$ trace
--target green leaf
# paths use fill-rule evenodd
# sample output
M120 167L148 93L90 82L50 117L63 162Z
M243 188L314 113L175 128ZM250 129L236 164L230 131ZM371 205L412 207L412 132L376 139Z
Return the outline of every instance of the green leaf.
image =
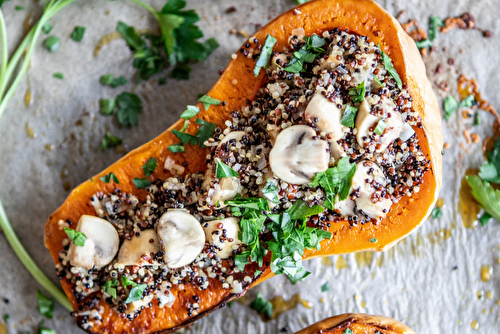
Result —
M248 259L250 252L242 252L241 254L237 254L234 258L234 264L241 270L239 271L244 271L245 265L250 263L248 260Z
M118 280L115 278L112 279L107 281L102 288L102 291L107 294L111 296L112 298L117 299L116 288L118 285Z
M447 96L444 100L443 104L443 108L445 113L445 117L446 121L448 121L452 114L458 109L459 105L455 98L452 96Z
M385 87L385 84L382 82L380 80L377 76L374 76L374 80L382 87Z
M151 176L157 166L157 161L155 158L151 157L142 167L144 174L147 177Z
M116 100L114 99L100 99L99 102L99 108L100 114L105 115L112 115L114 111L116 103Z
M266 299L262 296L261 292L259 292L255 300L251 301L250 308L256 311L260 314L262 314L268 318L271 318L273 315L273 305Z
M328 281L324 283L321 287L321 292L325 292L330 291L329 283Z
M486 226L492 217L491 215L486 212L484 214L480 216L479 221L483 227Z
M377 124L374 130L374 134L375 133L378 135L382 135L386 127L386 124L384 120L382 119L380 119Z
M44 327L44 320L42 320L39 324L39 325L37 329L37 334L56 334L55 330L49 329Z
M180 129L180 132L185 132L187 128L190 123L189 120L185 120L183 127Z
M211 106L209 105L217 105L217 106L221 104L221 101L210 97L207 95L202 95L204 96L200 97L198 101L203 103L205 110L209 110L207 109Z
M16 5L15 8L16 11L19 11L24 10L24 7L22 6Z
M100 147L101 150L106 150L106 149L115 147L122 144L122 139L113 135L109 132L106 132L102 139Z
M85 234L81 232L76 231L76 230L65 227L64 230L70 240L72 240L76 246L84 246L87 238Z
M392 64L392 60L385 52L381 50L381 54L384 65L384 66L387 71L394 79L399 89L402 89L402 82L396 70L395 69Z
M363 82L359 84L356 88L353 88L349 90L349 94L352 98L352 101L355 103L359 103L363 101L365 97L366 91L365 83L363 80Z
M239 177L239 173L218 159L216 161L216 170L215 174L216 178L224 178L235 177Z
M190 105L188 105L186 110L182 113L180 117L184 119L189 119L197 115L200 110L198 107Z
M296 201L295 201L292 206L285 211L285 212L289 214L291 219L295 220L296 219L304 219L304 218L324 212L324 208L318 205L314 205L310 208L309 204L300 199Z
M310 186L316 188L319 184L326 191L327 196L323 205L334 211L335 197L338 194L340 201L344 200L349 196L352 179L356 170L356 164L349 162L349 157L342 157L339 161L336 167L329 168L327 171L321 173L317 173Z
M295 0L295 4L298 5L302 4L308 1L309 0Z
M7 323L9 321L10 317L10 315L8 314L4 314L3 317L4 322Z
M198 143L198 139L197 137L190 134L185 133L175 129L171 132L185 145L191 143L192 145L196 145Z
M143 39L139 36L134 28L134 27L129 26L123 22L122 21L118 21L117 25L116 30L124 39L131 50L136 51L142 49L145 45L145 43Z
M54 78L61 79L61 80L64 79L64 74L59 72L55 73L53 75Z
M498 174L498 170L496 166L492 163L484 163L480 168L479 176L484 180L490 182L496 183L500 183L500 175Z
M77 42L81 42L84 36L86 28L81 26L75 26L75 27L70 37L71 37L72 40Z
M344 332L343 334L353 334L353 331L351 329L347 328Z
M184 63L180 63L175 66L175 68L169 73L169 77L174 78L178 80L187 80L191 77L190 76L191 69L189 65Z
M348 127L353 128L354 126L354 122L358 109L348 104L345 109L342 116L341 120L341 124Z
M472 189L472 194L479 203L483 208L485 212L489 214L498 221L500 221L500 191L493 189L489 183L485 181L481 180L480 176L471 175L466 176L467 181Z
M126 289L129 286L136 287L138 284L132 280L125 276L121 276L120 279L122 284Z
M202 125L197 132L196 135L197 140L199 147L203 148L205 147L204 142L206 141L213 136L216 126L215 124L205 121L201 119L196 119L196 123L200 125Z
M378 239L374 238L371 238L368 240L372 243L377 243Z
M44 45L49 52L53 53L57 51L60 45L60 38L55 36L51 36L44 40Z
M478 126L481 125L481 120L479 112L476 112L474 116L474 120L472 125L474 126Z
M265 186L262 190L263 195L272 202L276 204L279 204L279 187L272 180L268 178Z
M431 212L431 217L434 219L439 219L443 217L443 213L441 209L440 208L436 206L436 208L435 206Z
M126 304L141 300L143 297L143 295L148 286L146 285L148 284L140 284L136 286L135 286L131 289L129 294L126 300L125 299L125 304Z
M184 153L185 151L185 149L183 145L181 144L173 144L168 146L168 150L174 153Z
M430 41L434 41L437 35L437 30L438 26L443 26L445 25L443 20L438 17L434 15L432 15L429 17L428 36L428 37Z
M254 68L254 73L255 77L257 77L262 67L267 68L268 68L272 53L272 50L276 42L276 38L271 35L267 35L265 41L258 59Z
M114 88L127 84L128 81L127 80L124 76L119 76L121 77L114 78L112 74L105 74L100 77L100 83L104 85L108 85Z
M236 197L232 200L227 200L226 199L225 204L233 207L244 208L253 210L266 211L270 211L269 205L267 200L264 198L251 197L249 198Z
M116 110L118 121L122 126L136 126L138 123L138 119L139 115L142 111L142 102L138 95L132 93L124 92L117 96L116 100L117 112Z
M459 103L459 107L467 107L469 108L477 104L477 102L475 99L474 95L470 95L465 98Z
M40 314L49 319L52 319L53 317L54 306L54 302L49 298L43 294L40 290L37 290L37 292L38 310Z
M145 188L150 185L151 185L151 181L147 180L149 179L134 178L132 181L136 187L136 188L141 189Z
M431 43L433 42L428 39L427 39L420 41L416 41L415 43L418 49L422 49L430 47L432 47L433 44Z
M120 184L120 182L119 180L113 172L111 172L101 177L100 178L101 181L105 183L110 183L112 181L116 184Z
M46 21L44 25L42 26L42 30L45 34L49 34L52 31L53 27L50 22L51 21Z

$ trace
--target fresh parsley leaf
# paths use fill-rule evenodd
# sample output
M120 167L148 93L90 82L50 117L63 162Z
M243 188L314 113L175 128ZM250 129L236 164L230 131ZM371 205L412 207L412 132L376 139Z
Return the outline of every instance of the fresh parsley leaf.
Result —
M264 198L252 197L248 198L236 197L232 200L226 200L225 203L227 205L240 208L247 209L262 211L270 211L269 205L267 200Z
M500 221L500 191L493 189L489 183L485 181L481 180L480 176L471 175L466 176L467 181L472 189L472 195L479 203L482 206L486 213L490 214L492 217L498 221Z
M180 117L187 120L197 115L200 110L198 107L190 105L188 105L186 110L182 113Z
M125 304L131 303L142 299L144 293L148 286L146 285L148 284L140 284L136 286L135 286L131 289L129 294L126 300L125 299Z
M10 318L10 315L8 314L4 314L3 317L4 322L7 323Z
M446 121L448 121L453 113L458 109L459 105L456 99L452 96L447 96L444 100L443 104L443 108L445 113L445 117Z
M476 112L474 116L474 120L472 125L474 126L478 126L481 125L481 120L479 112Z
M484 180L489 182L496 183L500 183L500 175L498 174L498 170L496 166L492 163L484 163L480 168L479 176Z
M114 111L116 104L116 100L114 99L100 99L99 102L99 110L100 114L105 115L112 115Z
M324 283L321 287L321 292L326 292L330 290L329 283L328 281Z
M59 72L55 73L53 75L54 78L61 79L61 80L64 79L64 74Z
M190 77L191 68L188 64L182 63L178 63L173 70L169 73L169 77L174 78L178 80L188 80Z
M368 240L372 243L377 243L378 239L374 238L371 238Z
M285 212L289 214L291 219L295 220L296 219L303 219L313 215L316 215L320 213L324 212L324 208L318 205L314 205L310 208L309 204L300 199L296 201L295 201L292 206L285 211Z
M184 153L185 151L185 149L183 145L181 144L173 144L168 146L168 150L174 153Z
M459 107L467 107L469 108L477 104L477 102L475 99L474 95L470 95L460 101Z
M102 291L107 294L111 296L112 298L117 299L116 288L118 285L118 280L114 278L112 279L107 281L102 288Z
M354 126L354 122L358 109L348 104L347 104L342 116L341 120L341 124L348 127L353 128Z
M119 180L113 172L109 172L111 173L105 175L101 177L100 178L101 181L105 183L110 183L112 181L116 184L120 184L120 182Z
M380 80L375 74L374 79L381 87L385 87L385 84L384 83L380 81Z
M57 51L60 45L60 38L55 36L51 36L44 40L44 45L49 52L53 53Z
M440 208L436 206L436 208L435 206L431 212L431 217L434 219L439 219L443 217L443 213L441 209Z
M39 324L37 330L37 334L56 334L55 330L49 329L44 327L44 320L42 320Z
M174 129L172 132L184 145L191 143L192 145L196 145L198 143L198 139L197 137L187 133Z
M263 195L269 200L275 204L279 204L279 187L272 180L268 178L265 186L262 190Z
M363 101L365 97L366 91L365 83L363 80L363 82L359 84L356 88L353 88L349 90L349 94L352 98L352 101L355 103L359 103Z
M16 5L15 8L16 11L19 11L24 10L24 7L22 6Z
M254 277L258 277L262 272L261 270L256 270L254 273Z
M317 187L319 184L324 189L327 195L327 199L322 205L334 211L335 197L337 194L340 201L345 200L349 195L352 179L356 170L356 164L349 162L349 157L343 157L338 162L337 166L329 168L327 171L316 174L310 185L312 187Z
M430 41L434 41L437 35L437 30L438 26L442 26L441 27L445 25L444 21L438 17L434 15L431 15L429 18L428 35L428 37Z
M280 67L286 71L292 73L300 73L303 69L304 63L312 63L316 57L318 52L324 52L324 49L321 47L325 45L325 40L314 33L311 37L307 36L304 37L306 44L299 49L299 51L294 52L294 56L286 68Z
M54 302L49 298L44 295L40 290L37 290L37 294L38 308L39 313L49 319L52 319L53 317L54 306Z
M209 105L217 105L217 106L221 104L221 101L213 98L207 95L202 95L204 96L200 97L198 101L203 103L205 110L209 110L207 109L211 106Z
M132 93L124 92L117 96L116 100L117 112L116 110L118 121L122 126L136 126L138 123L138 119L139 115L142 111L142 102L138 95Z
M311 35L313 36L305 36L304 39L305 43L306 41L307 48L308 50L320 53L326 51L321 47L323 47L326 41L324 38L322 38L316 34Z
M77 42L81 42L84 36L86 28L81 26L75 26L75 27L70 37L71 37L72 40Z
M204 142L213 136L216 126L215 124L205 121L201 119L196 119L196 123L200 125L202 125L198 130L196 134L197 139L199 147L203 148L205 147Z
M120 279L122 284L126 289L129 286L136 287L138 284L132 280L125 276L121 276Z
M144 174L147 177L151 176L157 166L157 161L155 158L151 157L142 167Z
M382 119L380 119L377 124L374 130L374 134L375 133L378 135L382 135L386 127L386 124L384 120Z
M431 40L427 39L420 41L416 41L415 43L418 49L422 49L430 47L433 45Z
M104 85L108 85L112 87L113 88L115 88L119 86L127 84L128 81L127 80L124 76L119 76L121 77L114 78L112 74L105 74L100 77L100 83Z
M272 53L272 50L276 42L276 38L271 35L267 35L265 41L258 59L254 68L254 73L255 77L257 77L262 67L267 68L268 68Z
M185 120L183 127L180 129L180 132L185 132L187 128L190 123L189 124L189 120Z
M72 240L76 246L84 246L87 238L85 234L69 228L65 227L64 230L70 240Z
M402 89L402 82L397 72L393 66L392 64L392 60L385 52L381 50L381 54L384 65L384 66L387 71L394 79L399 89Z
M302 4L308 1L309 0L295 0L295 4L298 5Z
M136 188L141 189L145 188L150 185L151 185L151 181L150 181L147 179L134 178L132 181L136 187Z
M492 217L491 215L486 212L484 213L482 213L484 214L480 216L479 221L483 227L486 226Z
M353 334L353 331L351 329L347 328L344 332L343 334Z
M145 42L144 41L139 35L134 28L134 27L129 26L123 22L122 21L118 21L117 25L116 30L122 36L129 47L132 51L136 51L141 49L141 48L145 46Z
M106 132L102 139L100 147L101 150L106 150L106 149L115 147L122 144L122 139L113 135L108 131L109 132Z
M261 292L259 292L255 300L254 299L250 305L250 308L256 311L260 314L263 314L265 317L270 318L273 316L273 305L266 299L262 296Z
M53 27L50 22L51 21L46 21L44 25L42 26L42 30L45 34L49 34L53 28Z
M251 253L247 251L245 252L240 253L242 254L237 254L234 258L234 264L241 270L239 271L244 271L245 265L250 263L248 260L250 254Z
M215 174L216 178L224 178L235 177L239 177L239 173L218 159L216 161L216 170Z

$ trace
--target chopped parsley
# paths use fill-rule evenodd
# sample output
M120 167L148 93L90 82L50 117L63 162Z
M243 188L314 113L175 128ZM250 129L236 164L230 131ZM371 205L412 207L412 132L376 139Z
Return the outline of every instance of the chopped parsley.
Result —
M216 178L222 178L239 177L239 173L218 159L216 161L216 170L215 174Z
M326 292L330 290L329 283L328 281L324 283L321 287L321 292Z
M126 126L136 126L138 123L138 119L139 115L142 111L142 102L138 95L132 93L124 92L117 96L116 101L116 105L117 109L116 112L118 121L121 125Z
M384 83L380 81L380 80L375 74L374 79L381 87L385 87L385 84Z
M197 145L202 148L205 148L204 142L210 138L211 138L215 130L216 126L215 124L207 122L201 119L196 119L196 123L203 126L200 127L195 135L188 134L178 130L172 130L172 132L184 145L188 144Z
M125 276L121 276L120 279L122 284L126 289L129 285L130 286L134 287L137 286L137 283Z
M477 100L476 102L474 95L469 95L460 102L459 106L461 107L465 107L469 108L476 105L477 104Z
M436 206L436 208L435 206L431 212L431 217L434 219L439 219L443 217L443 212L440 208Z
M324 208L318 205L314 205L310 208L309 204L300 199L296 201L295 201L292 206L285 211L290 217L292 219L303 219L313 215L316 215L320 213L324 212Z
M429 39L427 39L420 41L416 41L415 43L418 49L422 49L430 47L432 47L433 44L432 43Z
M483 227L486 226L492 217L489 213L485 212L479 217L479 221Z
M44 327L44 320L42 320L39 324L37 330L37 334L56 334L55 330L49 329Z
M500 191L495 189L486 181L481 180L480 176L472 175L467 175L466 179L472 189L472 193L473 197L477 200L487 214L488 213L492 217L498 221L500 221Z
M60 38L55 36L51 36L46 39L45 38L44 44L45 48L50 52L53 53L57 51L60 45Z
M184 153L185 151L185 149L183 145L181 144L173 144L168 146L168 150L174 153Z
M273 46L274 46L276 42L276 38L271 35L267 35L265 41L258 59L254 68L254 73L255 77L257 77L262 67L267 68L268 68L272 53Z
M372 243L377 243L378 241L379 240L375 238L371 238L368 240Z
M359 84L356 88L353 88L349 90L349 94L352 98L352 101L355 103L359 103L363 101L365 97L366 91L365 83L363 80L363 82Z
M343 334L353 334L353 331L349 328L347 328L344 332Z
M458 108L463 107L469 107L469 108L477 104L477 102L474 97L473 95L470 95L465 98L459 103L457 101L453 96L447 96L444 100L443 104L443 108L445 113L445 118L447 122L451 116Z
M295 0L296 5L299 5L304 3L308 1L309 0Z
M151 157L142 167L144 174L147 177L151 176L157 166L157 161L155 158Z
M136 188L141 189L143 189L150 185L151 185L151 181L147 180L149 179L134 178L132 181L136 187Z
M182 113L180 117L187 120L188 119L190 119L198 114L200 110L198 107L190 105L188 105L186 110Z
M24 7L22 6L16 5L15 8L16 11L19 11L24 10Z
M70 240L72 240L76 246L84 246L87 238L85 234L69 228L65 227L64 230Z
M209 105L217 105L217 106L221 104L221 101L213 98L207 95L204 95L200 97L198 101L203 103L205 110L209 110L207 109L211 106Z
M54 302L49 298L44 295L40 290L37 290L37 294L38 308L39 313L49 319L52 319L53 317L54 306Z
M53 75L54 78L61 79L61 80L64 79L64 74L59 72L55 73Z
M127 80L124 76L116 77L116 78L111 74L106 74L101 76L99 81L101 84L110 86L113 88L127 84Z
M107 131L103 137L101 141L100 149L103 150L107 150L105 149L112 148L118 146L122 144L122 139L113 135L108 131Z
M120 184L120 182L116 175L113 172L109 172L111 173L105 175L101 177L100 178L101 181L105 183L110 183L112 181L116 184Z
M255 300L251 301L250 308L254 310L268 318L272 318L273 314L273 306L270 301L269 301L262 296L261 292L259 292Z
M115 299L117 298L116 289L116 288L118 285L118 280L114 278L106 282L102 288L102 291Z
M402 82L397 72L393 66L392 64L392 60L381 48L381 54L384 65L384 66L387 71L394 79L399 89L402 89ZM380 49L380 45L378 45L379 47Z
M280 66L284 70L291 73L298 73L302 71L305 63L312 63L316 57L317 53L324 52L323 47L325 43L325 40L314 33L311 37L307 36L303 37L306 44L299 49L299 51L294 52L294 58L292 58L288 65L284 68Z
M262 192L264 196L265 197L272 202L276 204L279 204L279 198L278 191L279 193L279 188L273 180L268 178L265 186L262 190Z
M374 130L374 133L378 135L382 135L386 127L386 124L384 120L382 119L380 119L377 124Z
M342 116L341 120L341 124L348 127L353 128L355 123L355 119L358 109L348 104L345 109Z
M116 100L114 99L100 99L99 102L99 110L100 114L107 116L113 114L116 104Z
M440 18L434 15L431 15L429 18L428 33L428 38L431 42L434 41L437 36L437 30L438 26L442 26L441 27L445 25L444 21Z
M71 37L72 40L77 42L81 42L84 36L86 28L81 26L75 26L75 27L70 37Z
M474 120L472 125L475 126L479 126L481 124L481 120L479 112L476 112L474 116Z
M4 322L7 323L9 321L10 317L10 315L8 314L4 314L3 317Z
M44 25L43 25L41 29L42 29L42 30L45 34L49 34L52 31L53 27L49 20L47 21L46 21Z
M130 292L127 298L124 303L126 304L141 300L143 297L143 295L148 286L146 285L148 284L136 284L130 291Z

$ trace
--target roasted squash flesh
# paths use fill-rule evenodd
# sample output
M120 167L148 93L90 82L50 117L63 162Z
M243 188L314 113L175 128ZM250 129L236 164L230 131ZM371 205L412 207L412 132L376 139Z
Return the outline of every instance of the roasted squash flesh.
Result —
M395 203L387 216L378 225L366 224L353 227L347 222L332 223L330 230L333 234L332 239L322 243L321 250L306 250L304 259L367 250L380 251L390 247L410 233L424 221L429 214L437 198L441 185L441 160L442 136L440 115L436 99L425 73L425 68L413 40L403 31L398 22L377 4L369 0L312 0L281 15L257 32L252 39L262 44L268 34L278 39L275 48L281 48L287 44L292 30L303 27L306 35L318 34L333 28L347 29L351 32L367 37L379 45L392 59L394 66L413 99L412 108L422 119L422 128L415 129L423 153L431 162L430 169L424 176L420 191ZM143 177L143 166L150 157L156 157L158 166L163 166L167 157L187 167L185 173L202 172L206 171L205 158L208 150L187 144L185 153L171 153L167 147L180 141L171 131L183 127L183 119L153 140L134 150L102 172L92 178L96 180L112 171L120 181L119 185L110 184L88 180L73 190L61 207L50 216L45 227L45 243L56 263L60 263L59 256L66 234L58 224L60 220L77 222L82 215L96 215L89 199L98 192L109 193L116 187L125 193L133 194L141 200L146 199L147 191L137 188L131 180ZM209 288L201 291L187 284L181 289L176 285L169 291L175 295L176 301L171 307L157 307L154 301L152 307L145 309L132 321L120 316L110 309L101 298L92 301L103 307L102 321L95 322L85 328L91 333L152 333L175 330L188 324L222 306L237 295L221 287L221 281L210 279ZM226 105L212 106L207 112L201 103L197 106L202 110L197 117L220 126L228 119L231 112L242 108L249 100L253 100L264 79L264 74L254 77L255 60L238 54L229 64L220 78L207 95L224 102ZM62 286L77 311L79 304L73 294L74 285L62 278ZM194 302L190 299L195 294L199 296L199 312L195 315L188 313L185 304ZM272 272L268 268L250 284L255 285L272 276ZM159 167L153 174L153 178L164 179L171 175ZM186 132L195 133L198 125L192 123ZM370 241L371 237L378 239L376 245ZM246 266L253 273L256 267Z

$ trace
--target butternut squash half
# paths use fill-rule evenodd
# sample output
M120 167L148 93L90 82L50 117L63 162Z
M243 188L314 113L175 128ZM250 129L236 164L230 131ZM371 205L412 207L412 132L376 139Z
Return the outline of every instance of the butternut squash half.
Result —
M355 314L349 313L335 316L325 319L299 331L295 334L317 334L321 333L326 334L345 334L347 329L350 329L352 334L376 333L385 334L415 334L415 332L400 322L388 317L363 314Z
M376 44L380 43L381 49L391 58L397 71L413 100L412 108L422 119L422 128L414 128L424 154L431 163L429 171L425 173L420 191L395 203L387 216L378 224L351 226L345 221L332 223L329 230L334 237L321 243L321 250L306 250L303 259L362 251L381 251L387 249L416 229L429 215L437 198L441 185L442 162L441 151L443 143L439 107L426 74L425 67L413 40L405 33L396 19L372 0L312 0L277 17L254 35L261 45L269 34L277 39L275 50L286 45L293 29L303 28L306 35L319 34L328 29L339 28L367 37ZM131 152L111 166L73 190L61 207L50 216L45 226L45 244L57 265L61 263L59 256L66 235L59 222L69 220L77 222L82 215L96 215L89 199L98 192L111 193L115 187L126 193L134 194L140 201L145 200L147 193L144 189L137 189L132 180L144 176L142 167L150 157L156 157L159 166L163 166L167 157L186 167L185 173L202 172L206 170L205 158L208 150L187 144L185 153L171 153L167 147L180 141L171 131L183 127L184 120L180 120L158 137ZM220 281L209 279L209 288L203 291L185 284L182 289L176 285L169 291L177 297L172 306L160 308L154 298L152 306L143 310L136 318L130 320L115 313L104 301L98 290L90 302L101 307L100 321L90 321L78 313L78 308L89 300L77 300L73 293L75 287L65 277L61 279L62 287L73 305L78 322L90 333L154 333L174 331L194 321L223 306L230 300L245 293L246 289L263 281L273 275L268 265L257 277L238 294L222 288ZM231 61L208 95L225 103L205 111L201 103L198 118L222 126L232 111L241 109L249 100L253 100L264 79L263 70L258 77L254 76L255 60L238 53L236 58ZM199 311L195 314L188 313L185 306L196 292L199 297ZM119 185L97 181L112 171L120 181ZM168 171L157 168L151 178L164 179L170 176ZM195 133L199 125L192 121L186 132ZM373 238L378 239L377 244L369 241Z

